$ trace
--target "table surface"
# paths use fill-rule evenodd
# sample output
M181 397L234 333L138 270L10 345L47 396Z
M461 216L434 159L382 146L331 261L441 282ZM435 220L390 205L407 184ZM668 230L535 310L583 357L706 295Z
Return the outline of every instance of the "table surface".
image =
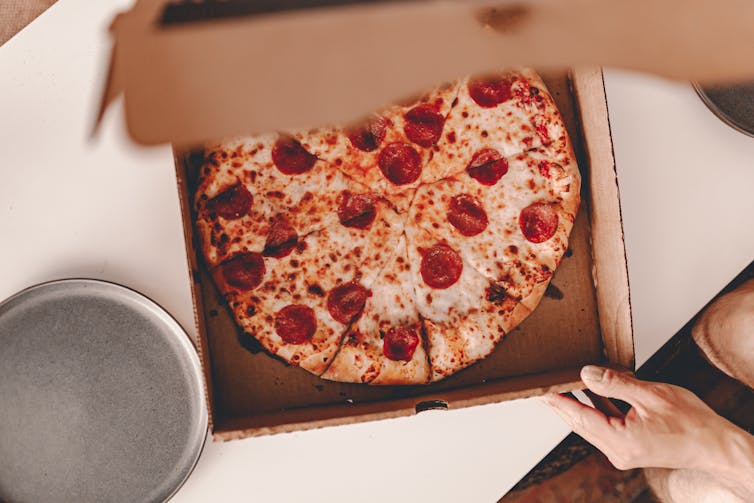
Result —
M34 283L65 277L91 277L114 281L139 290L161 304L193 335L194 326L187 268L171 151L166 147L146 149L134 146L125 135L121 106L110 109L96 138L89 138L110 48L106 30L113 14L130 6L128 0L61 0L0 49L0 144L4 153L0 169L0 300ZM706 109L689 85L615 70L606 71L607 94L619 179L628 261L637 361L640 365L754 257L754 238L749 220L754 212L754 140L729 129ZM496 501L569 432L556 416L536 398L451 411L430 411L411 417L208 445L193 475L175 497L178 502L218 500L299 501L380 501Z

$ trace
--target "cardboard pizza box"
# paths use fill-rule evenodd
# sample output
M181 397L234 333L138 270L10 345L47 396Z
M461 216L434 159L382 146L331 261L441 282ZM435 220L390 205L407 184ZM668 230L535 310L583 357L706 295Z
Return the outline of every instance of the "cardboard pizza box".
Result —
M618 191L601 69L595 68L542 74L563 116L575 146L583 178L583 202L571 234L569 250L539 307L484 360L441 382L425 386L371 386L325 381L297 367L288 366L264 353L238 327L204 265L194 237L192 195L201 157L181 148L175 149L176 168L200 345L199 350L205 374L214 438L224 440L413 414L428 409L463 407L580 388L579 371L584 364L595 363L634 370L634 355L628 283Z
M566 3L572 8L546 3L489 8L489 2L395 2L388 0L345 5L346 0L327 0L324 7L290 11L286 7L302 7L294 1L254 2L169 3L163 0L142 0L112 23L115 42L101 113L122 92L130 135L144 144L173 143L201 359L214 438L224 440L413 414L429 409L451 409L580 388L579 371L584 364L594 363L632 370L634 363L630 300L618 188L602 72L597 66L563 67L563 63L611 63L678 76L734 78L740 76L728 57L713 74L682 62L663 67L655 58L638 58L616 48L626 29L619 29L619 16L637 29L640 16L622 0L609 9L592 0ZM191 147L207 139L351 120L431 84L469 73L525 63L537 63L562 114L575 148L582 175L582 205L571 234L570 247L544 299L532 315L505 338L488 358L439 383L423 386L376 387L329 382L270 357L240 332L204 265L194 238L192 197L200 158ZM584 41L603 34L608 50L584 48ZM591 8L605 23L582 21ZM674 0L658 0L659 13L678 3ZM711 14L711 26L731 21ZM682 45L669 43L664 52L682 51ZM558 45L557 36L580 34ZM387 56L364 58L364 54L375 55L375 46ZM733 35L745 36L740 22ZM737 56L751 51L751 47L734 51Z

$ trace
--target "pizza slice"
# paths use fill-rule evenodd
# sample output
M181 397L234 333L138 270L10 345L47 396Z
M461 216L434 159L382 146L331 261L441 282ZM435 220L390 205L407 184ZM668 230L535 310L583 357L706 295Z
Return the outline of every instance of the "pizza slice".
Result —
M292 292L285 288L271 289L257 295L253 292L236 293L232 290L225 290L227 300L241 329L259 342L267 352L286 362L318 375L325 371L338 349L343 329L341 325L328 316L323 303L314 301L310 298L302 299L302 293ZM242 254L230 260L249 262L257 261L253 257L259 254ZM227 288L223 281L238 281L238 278L227 279L215 279L220 288ZM231 262L226 262L220 270L218 274L228 275L225 271ZM238 274L249 277L248 270Z
M457 102L447 119L444 136L437 144L436 151L425 171L428 175L424 181L430 183L462 171L476 162L495 153L499 157L509 157L567 136L564 124L556 106L544 83L536 72L530 69L523 69L482 77L468 77L462 80L458 88Z
M343 212L369 211L369 202L378 198L371 190L348 178L339 171L310 154L290 136L276 134L239 139L205 150L205 161L199 176L199 185L195 195L196 223L199 236L208 262L213 265L234 254L242 252L259 252L267 256L274 256L286 251L301 237L336 223L343 217Z
M376 200L370 211L299 238L272 254L246 252L235 255L219 264L213 271L214 278L227 300L240 326L259 341L268 352L318 375L326 370L339 348L342 336L354 318L360 314L370 293L370 287L392 253L402 233L404 217L399 215L384 201Z
M238 138L218 144L207 145L204 150L204 161L199 170L194 202L196 217L195 221L201 248L209 265L213 266L229 256L242 251L261 251L270 228L270 220L274 213L267 197L263 195L269 192L282 194L289 181L287 176L272 168L271 154L277 135L263 135L255 137Z
M411 103L395 105L367 118L361 123L344 128L325 128L296 134L296 138L307 150L340 170L350 178L384 194L401 212L406 210L414 191L423 179L423 172L434 152L435 147L442 137L446 120L457 94L457 83L433 89Z
M540 298L530 294L543 291L567 248L568 238L579 204L580 175L569 142L560 140L509 158L494 159L419 190L409 213L409 220L459 251L464 260L490 280L501 286L511 296L533 308Z
M421 384L428 382L430 374L422 333L422 326L415 303L405 237L401 237L393 256L372 286L362 314L350 327L343 341L343 345L329 368L321 377L327 379L344 382L369 383L374 385Z
M354 190L354 184L338 170L324 162L308 151L292 136L280 134L272 149L273 168L288 176L288 183L281 193L264 192L269 199L270 204L278 214L286 216L284 217L300 235L305 235L331 225L337 221L337 214L333 210L337 205L337 199L342 192Z
M458 251L447 243L438 240L427 231L408 222L406 228L412 284L415 290L418 311L422 318L427 339L432 381L440 380L460 370L489 355L506 334L530 314L531 310L522 305L464 261Z

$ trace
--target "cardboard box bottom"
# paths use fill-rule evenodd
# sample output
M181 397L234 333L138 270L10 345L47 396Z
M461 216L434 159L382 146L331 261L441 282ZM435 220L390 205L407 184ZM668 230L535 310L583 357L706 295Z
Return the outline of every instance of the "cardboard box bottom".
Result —
M197 253L194 243L190 200L197 169L188 155L176 155L179 184L190 263L194 271L194 298L213 429L216 439L223 440L411 414L429 408L455 408L530 396L551 391L561 391L578 387L578 370L586 363L612 363L606 355L599 319L597 293L592 276L593 264L590 242L590 211L600 211L590 207L589 177L574 100L567 74L543 76L561 111L574 144L583 177L582 206L574 224L568 253L554 276L548 292L535 312L504 339L489 357L441 382L424 386L397 386L381 387L325 381L297 367L290 366L261 351L252 337L240 331Z

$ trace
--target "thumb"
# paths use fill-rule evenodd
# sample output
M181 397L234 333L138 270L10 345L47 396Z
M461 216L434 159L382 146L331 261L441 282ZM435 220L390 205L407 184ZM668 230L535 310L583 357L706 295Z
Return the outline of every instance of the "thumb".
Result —
M624 401L634 406L643 402L648 393L645 383L625 373L619 372L612 369L589 365L582 368L581 373L582 380L589 390L599 395L611 398L616 398Z

